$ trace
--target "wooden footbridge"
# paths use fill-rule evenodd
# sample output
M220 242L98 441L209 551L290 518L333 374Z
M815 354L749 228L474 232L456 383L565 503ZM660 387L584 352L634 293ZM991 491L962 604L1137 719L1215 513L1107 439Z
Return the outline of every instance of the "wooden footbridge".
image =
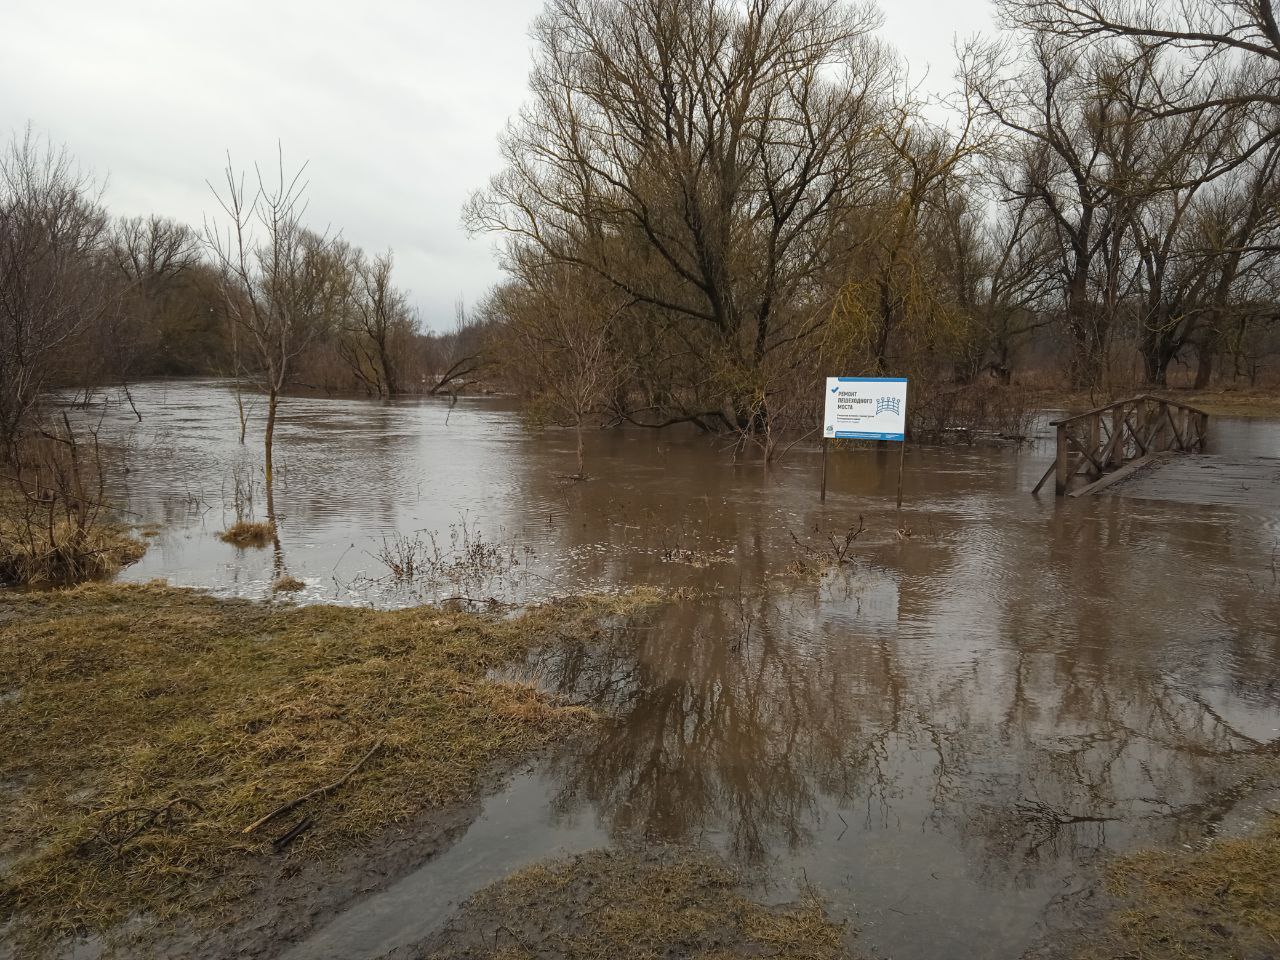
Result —
M1196 408L1157 396L1143 395L1103 406L1050 424L1056 428L1056 458L1034 489L1034 495L1053 477L1056 495L1078 497L1094 494L1132 476L1145 468L1177 455L1203 453L1208 425L1208 414Z

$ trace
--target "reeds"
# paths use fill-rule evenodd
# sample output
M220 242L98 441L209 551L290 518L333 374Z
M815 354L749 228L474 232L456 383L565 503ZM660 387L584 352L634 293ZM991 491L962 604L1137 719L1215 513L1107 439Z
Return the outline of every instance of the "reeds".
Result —
M274 523L267 521L238 521L219 534L220 540L243 549L248 548L263 548L273 541L276 535L276 527Z

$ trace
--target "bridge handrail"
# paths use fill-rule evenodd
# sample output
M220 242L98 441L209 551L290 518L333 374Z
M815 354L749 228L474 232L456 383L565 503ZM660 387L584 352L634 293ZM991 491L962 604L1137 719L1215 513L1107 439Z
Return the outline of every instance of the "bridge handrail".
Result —
M1049 425L1055 427L1068 424L1104 413L1118 407L1142 401L1156 401L1201 415L1206 415L1206 411L1178 401L1150 394L1143 394L1126 399L1112 402L1103 406L1059 420L1051 421Z

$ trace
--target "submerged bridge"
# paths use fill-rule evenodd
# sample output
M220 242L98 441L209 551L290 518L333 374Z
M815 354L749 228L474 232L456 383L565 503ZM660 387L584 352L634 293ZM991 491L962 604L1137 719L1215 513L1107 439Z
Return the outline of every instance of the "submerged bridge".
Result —
M1194 407L1152 395L1142 395L1119 401L1049 424L1056 428L1056 458L1032 492L1037 493L1053 476L1056 495L1076 497L1091 495L1177 455L1203 453L1210 415Z
M1146 499L1213 505L1229 505L1280 510L1280 456L1236 456L1205 453L1209 414L1194 407L1150 394L1112 403L1050 424L1056 429L1056 458L1034 488L1036 494L1052 477L1057 496L1086 497L1122 483L1115 493Z

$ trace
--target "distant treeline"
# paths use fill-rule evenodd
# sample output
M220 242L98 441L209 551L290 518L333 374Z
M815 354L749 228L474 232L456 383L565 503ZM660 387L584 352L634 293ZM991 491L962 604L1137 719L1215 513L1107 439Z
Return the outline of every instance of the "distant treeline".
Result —
M362 393L380 397L466 388L476 377L481 363L479 328L460 313L450 333L427 333L407 297L393 282L391 253L370 256L340 238L311 233L295 218L286 224L263 222L260 209L244 209L240 224L216 219L203 231L162 216L115 218L102 204L99 183L70 156L29 129L6 145L0 160L0 448L10 450L20 431L34 423L38 400L50 388L125 384L145 377L205 375L232 377L266 389L273 369L287 387ZM230 257L226 243L241 239Z

